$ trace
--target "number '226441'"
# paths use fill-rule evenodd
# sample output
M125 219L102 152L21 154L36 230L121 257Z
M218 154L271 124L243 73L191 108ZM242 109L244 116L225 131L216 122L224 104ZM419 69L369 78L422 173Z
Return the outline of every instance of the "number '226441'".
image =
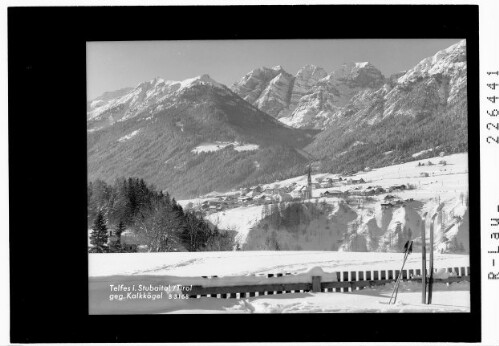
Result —
M493 123L489 122L486 126L487 130L488 130L495 131L493 130L499 131L499 123ZM499 136L489 136L486 138L486 142L490 144L493 143L499 144ZM499 113L498 109L494 109L490 110L485 111L489 116L494 117L498 117ZM487 98L491 103L495 104L499 97L495 95L493 96L487 97ZM495 91L497 86L499 86L499 84L495 83L488 83L487 86L491 89ZM499 71L490 71L486 73L489 76L494 75L499 77Z

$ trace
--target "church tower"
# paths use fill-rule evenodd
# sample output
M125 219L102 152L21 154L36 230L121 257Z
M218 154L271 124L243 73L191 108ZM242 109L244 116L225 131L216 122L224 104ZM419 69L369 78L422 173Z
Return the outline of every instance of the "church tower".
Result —
M312 197L312 184L311 169L311 165L309 165L308 168L308 183L306 191L304 195L304 198L307 199L311 199Z

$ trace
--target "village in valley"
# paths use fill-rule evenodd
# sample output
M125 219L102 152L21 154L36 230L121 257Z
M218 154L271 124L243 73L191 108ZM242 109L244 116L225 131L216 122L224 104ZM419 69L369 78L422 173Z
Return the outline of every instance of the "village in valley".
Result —
M372 171L368 166L363 172L352 172L343 175L335 174L312 174L312 169L310 164L307 169L306 179L290 179L286 181L239 188L225 193L213 192L192 200L180 201L185 208L199 211L206 215L244 206L252 206L288 202L297 202L320 198L340 198L360 204L365 200L372 201L369 197L386 194L380 202L381 208L389 208L404 205L404 200L390 194L407 190L413 190L418 188L413 182L413 177L405 183L388 185L378 181L366 180L360 174ZM447 162L443 157L445 153L441 151L439 163L433 163L431 159L416 163L417 168L436 166L441 168L446 166ZM419 178L429 178L436 173L420 170ZM444 168L439 172L446 172ZM408 202L414 200L410 198Z
M362 197L382 194L387 192L400 191L410 188L410 185L394 185L386 189L378 185L366 187L362 185L367 183L363 178L341 177L342 176L325 178L319 177L312 179L310 174L310 183L304 185L294 182L289 185L281 187L279 183L268 185L258 185L224 193L218 193L214 192L201 197L196 206L193 202L189 202L186 207L201 211L208 215L213 213L243 206L249 206L288 202L298 202L319 197L329 197L346 198L350 196ZM398 199L392 204L391 200L396 197L388 195L385 199L388 203L382 203L383 207L387 207L402 203ZM343 191L335 188L351 187ZM316 197L314 193L320 194Z
M340 246L332 248L339 250L360 251L396 251L396 247L366 246L353 246L344 244L351 235L369 238L368 242L380 242L384 240L374 240L373 232L382 238L387 237L397 239L394 235L401 226L405 238L409 235L416 236L419 232L418 225L423 214L442 203L444 206L437 220L439 224L439 243L438 248L440 252L458 252L468 248L467 241L468 234L467 223L462 221L467 218L467 154L446 155L442 152L437 156L408 162L403 164L373 169L368 169L350 174L342 174L314 173L311 165L304 169L305 175L273 183L241 188L223 193L214 192L195 199L178 201L185 210L192 210L202 215L214 225L221 229L233 230L237 233L236 240L241 249L251 233L266 215L266 210L277 210L277 205L282 215L284 206L295 205L314 205L328 206L324 222L331 223L322 229L316 225L312 233L320 232L322 241L315 245L309 244L306 249L321 249L325 242L338 242ZM337 236L328 234L333 230ZM313 228L307 228L307 233Z

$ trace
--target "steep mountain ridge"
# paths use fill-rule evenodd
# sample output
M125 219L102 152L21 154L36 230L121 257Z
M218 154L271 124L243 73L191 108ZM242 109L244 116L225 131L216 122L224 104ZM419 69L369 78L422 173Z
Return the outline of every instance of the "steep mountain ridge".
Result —
M215 190L223 191L241 184L251 184L281 176L286 172L301 171L306 158L297 151L312 141L314 132L290 128L248 103L224 86L205 75L179 82L165 81L157 78L140 84L129 92L92 109L89 113L88 128L88 157L89 179L101 178L109 181L120 176L140 176L179 197L194 196Z
M107 97L104 102L97 102L93 101L87 114L87 118L90 124L100 123L104 120L108 120L109 124L136 116L146 109L151 113L155 111L159 111L166 105L170 104L184 91L190 87L197 85L210 85L218 88L222 92L228 92L227 88L223 85L213 80L209 75L205 74L200 76L182 81L166 81L161 78L157 77L149 81L143 82L138 85L134 88L125 88L112 93L107 93L112 97ZM152 106L156 107L156 109L148 109Z

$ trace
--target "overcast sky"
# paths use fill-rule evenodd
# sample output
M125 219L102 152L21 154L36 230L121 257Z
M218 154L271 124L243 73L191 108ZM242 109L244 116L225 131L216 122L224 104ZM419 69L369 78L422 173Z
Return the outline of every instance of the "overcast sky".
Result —
M215 80L229 86L253 69L264 66L270 67L280 65L289 73L294 74L304 65L311 64L323 67L328 73L345 62L363 62L368 61L375 65L385 76L411 68L421 60L459 41L458 39L351 39L347 40L241 40L213 41L148 41L126 42L87 42L87 99L94 99L106 91L111 91L126 87L131 87L158 76L167 80L181 80L207 73Z

